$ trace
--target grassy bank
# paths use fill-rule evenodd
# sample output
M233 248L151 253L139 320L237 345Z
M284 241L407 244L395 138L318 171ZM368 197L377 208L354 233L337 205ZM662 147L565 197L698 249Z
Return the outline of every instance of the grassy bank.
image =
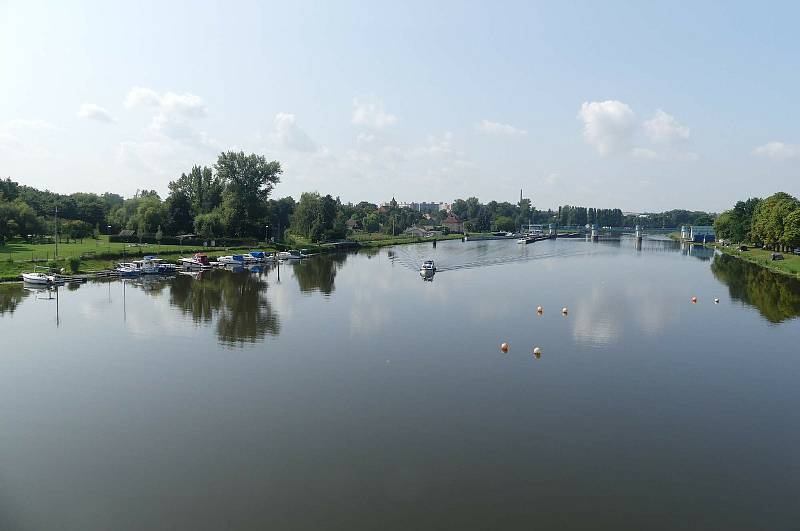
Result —
M62 268L71 273L70 258L80 257L78 272L84 273L114 268L118 262L137 259L145 255L154 255L174 261L183 256L188 256L196 252L204 252L213 257L226 254L231 251L248 250L252 248L236 247L195 248L190 246L149 244L137 245L122 243L108 243L107 236L98 241L88 239L83 242L59 243L58 261L53 260L55 249L54 244L32 244L21 242L12 242L0 248L0 282L19 280L21 273L32 271L35 266L52 266L58 269ZM384 246L429 242L436 240L459 239L463 236L458 234L428 238L417 238L409 236L393 236L381 234L363 234L361 238L355 238L361 248L376 248ZM308 240L294 236L290 246L281 246L281 248L306 248L313 252L329 252L336 249L333 245L322 245L312 244ZM279 249L269 247L262 250L274 251Z
M771 258L773 251L748 247L749 251L739 251L737 247L730 247L717 244L713 244L714 247L724 253L761 266L779 273L795 277L800 277L800 255L796 255L789 253L780 253L784 256L784 260L773 261Z

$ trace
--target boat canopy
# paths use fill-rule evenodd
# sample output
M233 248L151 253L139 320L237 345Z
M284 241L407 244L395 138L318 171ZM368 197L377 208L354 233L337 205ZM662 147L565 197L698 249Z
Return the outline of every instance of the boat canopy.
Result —
M268 255L262 251L252 251L249 253L251 257L262 259L266 257Z
M141 258L144 260L153 260L157 258L155 255L146 255Z

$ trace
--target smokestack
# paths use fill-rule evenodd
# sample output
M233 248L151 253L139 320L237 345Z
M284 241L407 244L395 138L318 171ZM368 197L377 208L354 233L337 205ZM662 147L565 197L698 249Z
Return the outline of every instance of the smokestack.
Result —
M520 192L520 203L522 202L523 198L523 190L521 187Z

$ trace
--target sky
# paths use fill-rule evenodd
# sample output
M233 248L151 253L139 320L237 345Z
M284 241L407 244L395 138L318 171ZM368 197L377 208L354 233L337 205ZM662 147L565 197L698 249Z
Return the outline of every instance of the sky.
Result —
M678 208L721 211L740 199L785 191L800 196L800 41L797 37L800 4L739 2L377 2L252 2L224 1L49 2L0 0L0 177L63 193L112 191L129 197L139 189L156 189L165 196L168 183L196 164L212 165L220 151L240 150L280 161L284 171L274 197L317 191L349 201L450 201L458 197L517 202L520 188L538 209L567 204L641 212Z

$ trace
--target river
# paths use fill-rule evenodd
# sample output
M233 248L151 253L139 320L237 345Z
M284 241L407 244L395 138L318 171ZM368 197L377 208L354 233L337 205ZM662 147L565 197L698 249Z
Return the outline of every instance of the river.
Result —
M800 414L800 283L712 251L668 241L617 242L546 241L524 246L511 241L441 242L316 257L255 272L212 271L195 278L96 281L37 293L17 284L0 285L0 529L26 530L255 529L305 530L512 529L787 529L797 525L800 490ZM423 259L435 259L439 271L426 282L417 271Z

